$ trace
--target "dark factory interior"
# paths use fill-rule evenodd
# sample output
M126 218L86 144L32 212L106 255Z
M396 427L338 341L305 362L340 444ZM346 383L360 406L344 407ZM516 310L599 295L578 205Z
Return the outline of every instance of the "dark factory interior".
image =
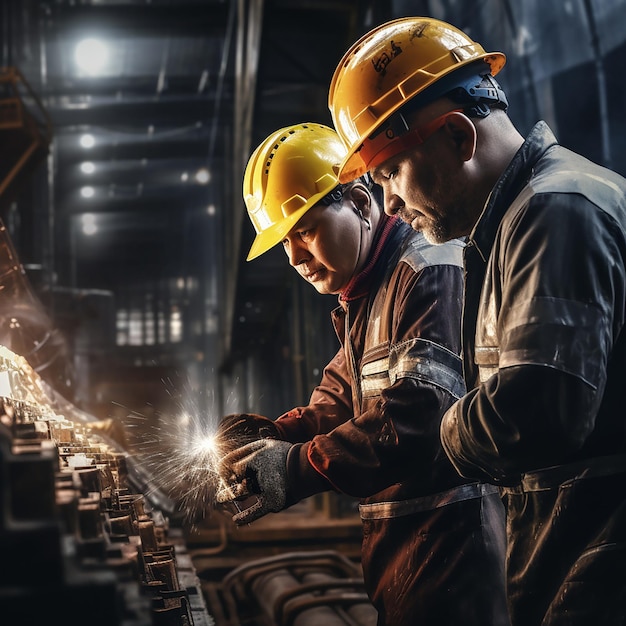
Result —
M400 16L425 15L451 22L488 47L508 55L499 80L513 104L508 113L523 134L539 119L546 120L564 145L624 175L626 171L626 86L626 2L620 0L345 0L2 0L0 4L0 287L0 381L4 418L0 425L0 544L3 552L0 615L22 616L15 624L45 624L53 615L67 623L115 626L374 625L377 619L363 589L359 560L361 529L356 502L337 493L322 494L239 529L214 505L207 468L194 463L189 451L197 434L212 431L223 414L248 411L274 417L305 403L338 344L328 317L337 297L319 295L290 268L279 245L250 263L245 260L254 235L242 198L243 171L253 149L273 130L302 121L331 124L327 88L338 61L354 41L377 24Z

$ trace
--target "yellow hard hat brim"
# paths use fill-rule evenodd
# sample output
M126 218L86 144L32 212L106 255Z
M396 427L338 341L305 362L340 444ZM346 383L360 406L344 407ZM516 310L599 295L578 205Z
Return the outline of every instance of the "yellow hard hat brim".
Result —
M250 248L246 261L250 261L260 256L282 241L301 218L318 200L315 200L314 204L309 204L291 214L278 223L257 234ZM320 198L325 195L321 194Z
M367 167L357 151L348 155L344 160L339 167L338 174L337 174L339 182L343 184L350 182L366 174L367 172Z

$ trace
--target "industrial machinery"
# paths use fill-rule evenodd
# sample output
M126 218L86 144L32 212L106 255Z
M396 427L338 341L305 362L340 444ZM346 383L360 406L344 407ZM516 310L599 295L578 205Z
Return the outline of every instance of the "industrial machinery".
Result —
M3 622L36 626L49 623L82 624L109 626L208 626L212 624L184 540L182 528L171 525L172 502L154 487L151 478L116 440L109 437L96 418L82 411L72 402L73 386L70 349L30 285L4 224L0 221L0 465L0 612ZM50 118L17 68L0 68L0 129L5 147L0 158L0 213L8 207L40 162L46 157L52 135Z
M25 359L0 346L0 549L3 564L0 575L0 613L7 622L34 625L61 621L69 626L87 623L96 626L208 626L214 623L208 614L191 560L187 554L182 529L170 526L167 513L155 507L140 489L143 478L140 469L133 466L132 458L94 427L95 421L58 395L35 373Z
M0 345L0 551L4 563L0 575L0 614L14 623L38 625L61 619L69 626L87 623L93 626L196 626L281 625L374 626L377 616L364 591L360 565L335 550L292 551L250 559L231 570L218 581L209 582L196 572L195 562L202 561L202 550L189 549L184 528L176 522L176 504L153 483L150 473L101 429L101 423L77 408L52 389L23 358Z

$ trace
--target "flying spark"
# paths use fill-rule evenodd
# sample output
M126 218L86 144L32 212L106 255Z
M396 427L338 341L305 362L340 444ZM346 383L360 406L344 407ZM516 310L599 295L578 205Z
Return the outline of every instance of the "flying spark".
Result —
M188 391L184 385L178 391L168 379L168 390L175 408L165 414L155 414L148 410L142 413L133 412L126 416L125 422L128 432L134 431L134 444L131 448L131 452L154 479L154 484L177 503L178 510L188 523L193 526L210 517L214 511L228 508L216 503L217 490L227 488L219 473L220 461L228 450L221 450L215 435L220 419L214 410L200 407L195 394ZM241 510L235 502L235 510Z
M199 414L188 414L172 418L158 427L157 438L143 443L142 453L145 460L153 469L154 475L158 477L158 481L174 498L178 503L179 508L189 522L195 522L207 517L215 509L215 495L219 485L219 453L214 434L214 420Z

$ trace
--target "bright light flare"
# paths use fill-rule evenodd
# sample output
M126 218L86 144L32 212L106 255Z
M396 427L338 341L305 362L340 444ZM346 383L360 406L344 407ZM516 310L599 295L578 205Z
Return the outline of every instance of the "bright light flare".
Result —
M210 390L200 392L185 379L174 381L168 378L163 380L168 394L177 410L163 414L148 409L145 415L135 412L127 416L125 422L128 429L134 430L132 454L154 479L155 487L162 491L175 501L177 510L191 527L210 517L217 511L230 510L224 505L217 505L216 494L227 486L218 473L223 459L228 452L246 442L229 441L221 442L216 435L223 411L215 409L215 399ZM234 509L238 509L238 504L233 504Z
M211 181L211 176L210 171L206 168L200 168L195 175L196 182L203 185L207 184Z
M191 454L202 457L206 457L213 460L217 458L218 452L218 447L216 439L214 435L205 435L207 436L202 436L196 441L192 443L191 450Z
M93 135L88 133L84 133L86 134L81 135L79 142L81 146L82 147L87 149L92 148L95 144L95 139Z
M178 414L159 415L157 419L151 418L150 423L142 422L141 415L135 414L133 418L139 418L136 424L143 432L138 438L136 454L142 465L154 476L161 489L176 501L177 508L190 524L193 525L210 516L217 506L215 498L220 482L218 470L221 457L215 437L215 432L220 419L209 410L196 407L192 394L186 394L182 391L172 391L172 395L180 404Z
M106 44L99 40L94 38L88 38L79 42L75 49L75 62L82 71L89 75L96 75L102 72L107 65L109 52Z

